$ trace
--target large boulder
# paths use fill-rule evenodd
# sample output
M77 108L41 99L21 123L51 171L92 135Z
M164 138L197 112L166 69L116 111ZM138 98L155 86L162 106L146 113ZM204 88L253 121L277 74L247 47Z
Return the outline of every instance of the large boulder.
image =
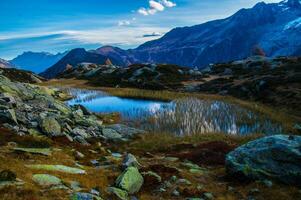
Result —
M61 136L61 127L60 125L55 118L51 117L47 117L41 120L41 122L40 126L41 126L42 131L46 134L50 136Z
M144 180L142 176L139 172L137 168L133 167L129 167L117 178L116 183L116 185L120 188L126 191L130 194L133 194L138 192L143 184Z
M244 145L240 147L229 153L226 157L226 164L227 172L238 177L246 177L252 179L257 179L261 180L268 179L272 179L280 181L289 184L301 184L301 136L275 135L255 140Z

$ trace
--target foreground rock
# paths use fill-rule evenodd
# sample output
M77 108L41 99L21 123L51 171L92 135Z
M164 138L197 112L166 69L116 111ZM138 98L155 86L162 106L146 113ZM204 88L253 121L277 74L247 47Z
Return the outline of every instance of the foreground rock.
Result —
M49 187L58 186L62 185L62 182L60 178L50 175L46 174L34 174L32 178L34 182L35 182L39 185L43 187Z
M135 129L124 126L118 126L118 131L114 130L115 127L111 128L105 128L95 115L89 112L83 106L76 106L70 107L60 100L66 98L64 93L62 91L55 89L50 89L46 87L42 87L25 83L15 82L0 74L0 122L7 128L20 135L33 135L37 136L42 135L49 137L65 137L71 142L75 141L84 144L90 144L86 141L93 138L105 140L114 140L123 141L128 139L131 135L123 134L119 134L129 130L136 133Z
M86 174L86 171L81 169L70 167L62 165L25 165L29 168L39 170L43 170L54 171L66 173L73 174Z
M243 176L252 179L258 179L262 180L269 179L273 179L289 184L301 184L301 136L274 135L276 136L271 136L262 138L248 143L229 153L226 157L226 167L228 172L233 175L236 175L236 177Z
M117 178L116 183L116 185L120 188L127 191L129 194L133 194L138 192L143 184L144 180L142 176L139 172L137 168L133 167L129 167Z

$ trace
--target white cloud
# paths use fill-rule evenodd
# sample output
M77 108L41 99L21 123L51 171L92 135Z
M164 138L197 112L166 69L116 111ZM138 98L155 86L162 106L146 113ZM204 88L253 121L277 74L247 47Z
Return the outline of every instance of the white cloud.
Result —
M120 21L118 22L118 26L126 26L131 25L131 22L127 20L122 20L124 21Z
M169 7L169 8L177 6L175 5L177 4L173 2L168 0L162 0L160 1L162 5L163 4L165 7Z
M165 7L160 3L153 0L150 0L149 3L150 8L158 11L164 11Z
M138 14L139 13L145 16L149 15L148 10L145 8L141 8L138 10Z
M138 9L138 13L144 15L144 16L153 15L157 13L157 12L161 12L165 10L165 7L170 8L174 7L177 5L171 1L167 0L159 0L161 1L150 0L149 3L149 7L147 8L141 7L143 8Z

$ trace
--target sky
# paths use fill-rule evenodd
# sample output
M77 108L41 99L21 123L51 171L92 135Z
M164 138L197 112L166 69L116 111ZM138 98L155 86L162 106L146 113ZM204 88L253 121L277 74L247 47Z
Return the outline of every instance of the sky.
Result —
M75 48L95 49L105 45L111 45L120 47L125 49L134 48L147 41L157 39L167 32L176 27L189 26L200 24L207 21L224 18L233 14L241 8L248 8L253 6L261 0L220 0L216 1L208 0L0 0L0 58L10 60L25 51L43 51L53 53L63 52ZM281 0L265 0L266 3L278 2Z

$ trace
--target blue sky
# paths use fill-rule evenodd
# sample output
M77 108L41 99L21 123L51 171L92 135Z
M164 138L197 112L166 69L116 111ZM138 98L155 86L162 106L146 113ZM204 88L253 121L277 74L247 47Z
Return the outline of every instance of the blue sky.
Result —
M124 48L133 48L146 41L156 39L174 27L196 25L210 20L224 18L232 14L241 8L253 7L260 0L220 0L216 1L208 0L0 0L0 58L10 59L25 51L47 51L52 53L61 52L78 47L83 47L87 49L92 49L97 48L103 45L112 45ZM267 3L274 2L279 2L279 0L266 0Z

